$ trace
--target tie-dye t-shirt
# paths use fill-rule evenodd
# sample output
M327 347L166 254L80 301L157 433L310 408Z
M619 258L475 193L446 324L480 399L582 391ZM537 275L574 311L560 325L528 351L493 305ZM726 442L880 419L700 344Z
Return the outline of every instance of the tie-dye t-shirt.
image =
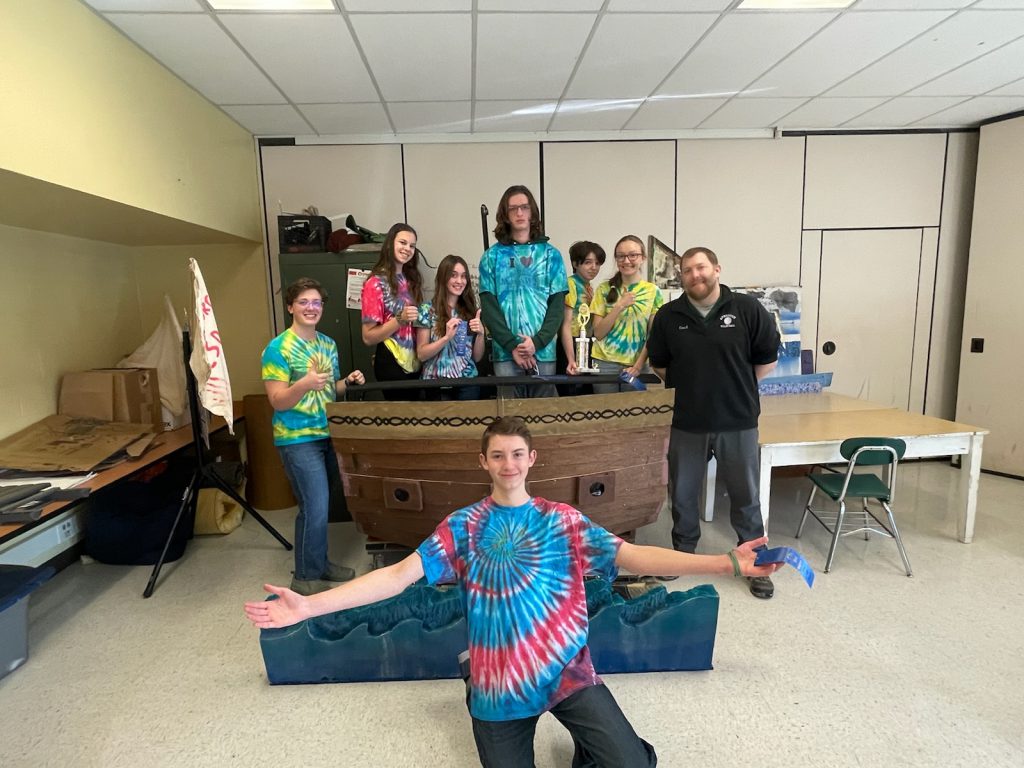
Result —
M398 288L397 293L393 292L388 282L377 275L373 275L367 279L363 286L361 296L361 323L366 324L384 324L400 313L407 304L415 304L406 277L400 273L396 277ZM410 325L400 325L397 331L383 341L403 370L411 373L419 369L419 362L415 353L415 329Z
M336 400L336 381L341 378L337 349L334 339L318 332L312 341L303 340L289 327L267 345L262 355L262 381L281 381L290 385L305 376L310 368L333 374L323 390L307 392L293 408L283 411L274 411L272 421L275 445L285 445L318 440L329 436L326 412L326 403Z
M635 294L635 303L624 309L618 316L613 326L603 339L597 340L592 353L593 358L630 367L636 361L647 340L649 321L665 302L660 291L653 283L641 281L627 287L619 288L619 294L628 289ZM610 307L607 300L611 285L607 280L600 285L591 304L591 311L606 317L609 313Z
M567 291L567 279L563 259L559 251L544 240L521 244L494 244L482 255L479 270L480 293L491 293L497 300L509 329L514 334L530 338L540 331L546 313L549 296ZM536 360L543 362L553 362L556 358L555 336L546 346L536 351ZM503 362L512 360L511 352L498 344L492 346L493 361Z
M467 333L464 354L458 356L455 338L450 339L435 356L422 363L421 378L426 379L473 377L479 375L473 357L474 335ZM443 336L438 335L436 325L438 319L433 305L425 303L419 307L419 319L415 322L416 327L430 328L429 341L433 343Z
M575 339L579 334L580 328L579 313L581 305L590 302L592 298L590 287L578 274L573 273L568 276L568 291L565 301L565 305L573 310L573 319L571 325L571 334ZM588 325L588 332L592 333L592 320Z
M622 541L570 506L534 497L520 507L502 507L490 497L449 515L418 548L428 583L459 581L468 627L471 678L469 708L473 717L493 722L537 716L580 689L602 682L595 672L586 644L589 628L583 577L595 574L612 581L616 574L615 559Z

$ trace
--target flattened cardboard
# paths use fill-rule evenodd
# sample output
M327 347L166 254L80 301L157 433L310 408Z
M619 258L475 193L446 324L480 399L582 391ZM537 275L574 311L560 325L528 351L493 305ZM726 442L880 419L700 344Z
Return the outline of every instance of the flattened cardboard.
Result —
M0 466L31 471L58 471L67 470L85 472L154 431L153 424L134 424L75 418L65 415L52 415L0 441Z

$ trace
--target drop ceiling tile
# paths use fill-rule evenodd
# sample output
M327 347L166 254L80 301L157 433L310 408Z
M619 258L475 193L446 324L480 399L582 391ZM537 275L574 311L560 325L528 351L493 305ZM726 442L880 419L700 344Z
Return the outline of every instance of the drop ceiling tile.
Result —
M607 10L614 12L689 12L712 11L725 11L734 0L687 0L683 2L679 0L610 0Z
M994 90L985 96L1019 96L1024 95L1024 78Z
M622 100L566 100L561 103L551 127L552 131L591 131L620 130L641 103L641 99L624 99Z
M471 131L471 106L469 101L461 102L410 102L389 104L388 108L398 133L467 133Z
M393 132L383 107L378 101L374 103L344 104L297 104L298 108L320 135L369 134L389 134Z
M1024 38L1006 45L911 91L908 95L955 95L970 96L987 92L1024 76Z
M805 98L734 98L700 124L698 128L705 129L711 128L724 129L771 128L776 126L779 118L793 110L804 102Z
M596 18L594 14L525 14L483 14L478 17L477 30L476 97L480 99L504 99L508 100L557 99L562 94ZM530 45L509 45L509 40L528 40Z
M889 101L844 123L842 128L901 128L929 115L949 107L964 100L963 97L900 97Z
M438 11L468 11L472 9L472 0L341 0L341 4L348 12L393 12Z
M1004 97L982 96L964 102L951 108L924 118L913 124L913 127L960 127L973 126L984 120L1024 110L1024 97Z
M473 132L541 132L546 130L557 105L557 101L526 101L515 100L511 101L476 101L473 125Z
M828 96L880 96L901 94L978 56L1024 34L1024 11L978 11L968 10L957 14L907 45L887 56L829 91Z
M1024 0L981 0L973 7L983 9L1024 9Z
M836 13L812 13L790 14L768 13L734 13L726 17L707 34L679 67L659 89L659 94L696 95L731 95L741 90L836 17Z
M799 130L804 129L826 129L837 128L845 122L886 101L885 97L828 98L820 97L810 101L779 119L785 129Z
M110 14L106 17L129 37L178 76L216 104L264 104L285 103L283 96L211 18L202 14Z
M344 20L340 15L308 14L225 14L220 17L227 28L292 102L302 103L375 101L379 98Z
M625 127L628 130L685 130L694 128L728 100L724 98L687 98L655 97L645 102Z
M859 0L854 8L855 11L874 10L912 10L959 9L970 5L975 0Z
M597 11L603 6L603 0L478 0L477 6L479 11L508 11L512 12L555 11L563 12L570 11Z
M197 0L83 0L90 6L99 11L105 12L128 11L139 12L143 11L154 12L204 12L205 10Z
M910 13L903 12L853 13L844 14L771 70L752 84L750 88L780 96L815 96L870 64L949 16L949 11Z
M716 14L613 14L602 18L568 91L569 96L578 99L630 98L649 95L715 20ZM624 58L629 61L628 67L623 65Z
M437 101L469 99L471 94L471 14L374 14L350 16L354 29L384 98L389 101Z
M291 105L241 105L221 107L231 116L254 135L309 135L311 131L310 127L297 111Z

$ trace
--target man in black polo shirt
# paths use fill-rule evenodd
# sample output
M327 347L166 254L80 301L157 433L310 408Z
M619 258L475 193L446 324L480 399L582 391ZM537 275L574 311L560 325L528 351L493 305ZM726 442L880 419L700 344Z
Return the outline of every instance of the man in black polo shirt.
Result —
M776 366L780 337L774 320L755 298L733 292L719 283L720 265L713 251L702 247L686 250L678 260L684 295L664 305L655 316L647 342L650 364L669 388L675 388L674 412L668 453L669 481L673 520L672 543L676 550L694 553L700 536L699 498L711 446L729 494L731 522L740 543L765 535L759 499L758 382ZM775 589L769 577L750 578L750 592L763 600L772 597Z

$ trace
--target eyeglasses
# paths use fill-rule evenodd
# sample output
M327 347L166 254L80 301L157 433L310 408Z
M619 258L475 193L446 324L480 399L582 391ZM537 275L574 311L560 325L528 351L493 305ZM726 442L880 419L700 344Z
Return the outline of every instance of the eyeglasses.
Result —
M303 309L307 308L320 309L323 307L323 300L297 299L294 303Z
M530 212L531 205L527 204L520 205L509 205L507 208L509 214L524 213Z
M620 262L628 260L632 262L633 261L637 261L643 258L643 253L639 252L634 252L632 253L620 254L618 253L614 254L614 260Z

